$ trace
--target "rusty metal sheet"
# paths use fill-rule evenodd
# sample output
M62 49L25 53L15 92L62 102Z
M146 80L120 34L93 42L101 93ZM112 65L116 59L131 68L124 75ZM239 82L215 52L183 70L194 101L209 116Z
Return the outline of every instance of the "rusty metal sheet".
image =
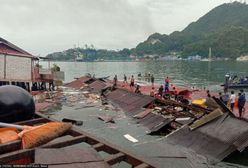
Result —
M222 160L227 156L236 150L242 151L247 147L248 143L248 122L233 117L226 112L224 115L217 119L201 127L196 129L197 130L190 131L189 127L187 126L177 131L169 136L168 139L171 143L180 145L192 149L197 153L206 157L214 161L218 161Z
M97 80L95 81L90 84L89 83L89 87L93 89L92 92L99 92L104 88L107 86L105 82Z
M81 77L71 82L64 85L64 86L69 87L76 89L79 89L84 86L85 82L89 81L91 78L87 77Z

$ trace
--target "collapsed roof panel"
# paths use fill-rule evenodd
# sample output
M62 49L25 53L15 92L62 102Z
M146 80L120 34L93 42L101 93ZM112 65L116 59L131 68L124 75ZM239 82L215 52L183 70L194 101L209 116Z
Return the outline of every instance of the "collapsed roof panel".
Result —
M236 150L242 151L247 147L248 143L248 124L246 121L240 120L231 116L227 113L226 113L214 121L212 121L205 125L190 132L189 126L185 126L181 129L175 132L168 137L168 139L171 143L183 146L192 149L197 153L205 156L214 161L220 161L230 154Z
M118 105L123 109L123 111L127 113L127 114L132 113L136 111L140 111L140 109L151 103L155 100L153 97L148 96L134 93L131 93L125 90L119 89L117 89L111 92L107 95L107 98Z

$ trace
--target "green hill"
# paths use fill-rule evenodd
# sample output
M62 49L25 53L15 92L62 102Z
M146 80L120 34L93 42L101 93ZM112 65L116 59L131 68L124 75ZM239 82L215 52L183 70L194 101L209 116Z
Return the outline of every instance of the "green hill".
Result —
M239 27L244 27L248 28L248 5L243 4L238 2L233 2L235 3L229 3L221 5L215 8L202 17L196 22L194 22L190 24L182 31L183 33L206 34L214 32L223 31L221 30L227 29L234 26Z
M195 22L188 25L183 31L179 32L174 32L169 35L165 35L157 33L149 36L147 40L137 45L133 52L138 55L153 54L160 55L167 54L173 51L179 52L182 56L197 55L197 54L207 58L208 54L208 49L210 46L213 50L213 55L217 57L224 57L235 58L243 54L247 54L248 32L248 5L237 2L233 2L235 3L230 3L221 5L215 8Z

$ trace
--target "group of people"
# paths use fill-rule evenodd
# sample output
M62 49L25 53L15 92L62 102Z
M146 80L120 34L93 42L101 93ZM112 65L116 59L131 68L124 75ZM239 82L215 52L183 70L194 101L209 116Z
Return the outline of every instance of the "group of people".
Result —
M145 73L145 74L142 78L142 74L140 73L138 73L138 80L142 80L143 77L145 81L153 83L152 84L153 87L154 85L154 79L155 81L154 75L149 72L150 73Z
M152 88L150 92L150 96L155 97L157 95L161 97L162 98L169 98L170 96L169 82L169 78L168 75L165 79L165 84L160 86L159 90L158 88L158 93L155 93L154 80L154 76L152 75L150 75L150 81L152 85ZM130 78L130 82L129 86L132 91L134 87L135 89L134 93L141 93L139 84L135 85L135 79L133 75L132 74ZM128 84L128 79L126 75L124 74L123 78L123 82L124 86ZM113 81L115 87L117 84L117 75L115 75ZM173 91L176 92L175 86L174 88L173 86ZM141 75L139 72L138 77L141 77Z
M242 115L245 110L246 97L245 93L243 89L242 88L236 97L236 95L234 91L231 91L231 92L230 96L229 94L226 89L225 91L224 89L224 93L219 92L219 98L226 106L230 106L231 111L233 111L236 103L236 105L237 105L239 113L239 117L242 117Z
M134 89L136 90L133 92L137 93L141 93L140 88L139 84L138 86L137 84L135 88L135 86L135 80L133 75L131 75L130 82L130 86L129 84L130 88L131 89L136 88ZM128 84L127 77L124 73L123 80L123 84L125 84L123 85ZM113 81L114 84L112 85L117 86L117 80L118 82L117 77L117 75L115 75Z
M152 88L150 92L150 96L155 97L155 96L159 96L160 98L169 99L170 99L171 95L174 95L175 99L175 100L179 100L177 99L178 97L178 92L176 88L176 87L171 84L171 86L173 90L168 89L170 88L170 86L169 77L166 77L165 80L165 84L160 86L157 93L155 93L155 89L152 83Z

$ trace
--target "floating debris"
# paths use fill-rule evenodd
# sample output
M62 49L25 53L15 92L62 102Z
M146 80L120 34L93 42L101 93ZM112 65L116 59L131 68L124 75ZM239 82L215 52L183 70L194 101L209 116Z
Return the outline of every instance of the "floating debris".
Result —
M137 143L139 141L130 135L128 134L126 134L122 136L126 137L125 138L134 143Z

